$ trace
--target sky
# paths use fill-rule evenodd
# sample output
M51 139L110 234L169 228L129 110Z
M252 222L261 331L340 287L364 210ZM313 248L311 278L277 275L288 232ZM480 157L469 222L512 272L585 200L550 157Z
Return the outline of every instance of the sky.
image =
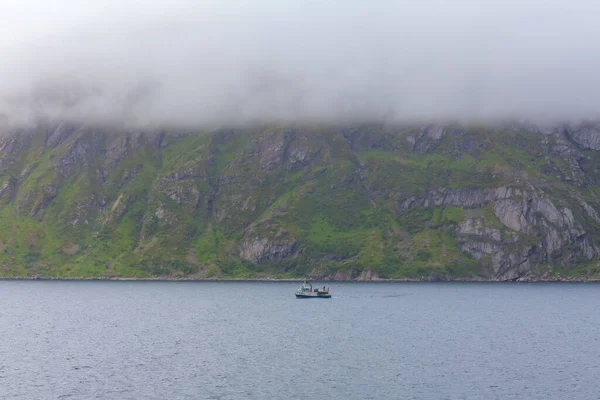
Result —
M600 109L600 2L589 0L241 0L107 0L88 2L77 0L0 0L0 55L0 122L16 125L47 119L68 119L92 123L101 122L140 125L220 126L270 122L275 123L436 120L487 120L507 118L554 119L596 118Z

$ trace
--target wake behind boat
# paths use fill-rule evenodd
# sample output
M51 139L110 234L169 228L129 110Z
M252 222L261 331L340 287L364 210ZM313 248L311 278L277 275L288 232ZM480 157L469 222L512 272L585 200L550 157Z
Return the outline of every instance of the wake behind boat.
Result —
M313 289L312 284L305 279L301 287L297 290L295 294L296 298L331 298L331 294L329 294L329 288L325 287L325 286L321 289L316 289L318 288Z

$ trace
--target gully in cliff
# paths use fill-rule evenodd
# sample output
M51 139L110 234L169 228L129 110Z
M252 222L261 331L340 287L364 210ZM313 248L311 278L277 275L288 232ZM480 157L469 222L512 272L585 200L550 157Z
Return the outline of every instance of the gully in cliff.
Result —
M317 288L313 289L312 285L305 279L301 287L297 290L295 294L296 298L331 298L331 294L329 294L329 288L323 287L323 289L319 289Z

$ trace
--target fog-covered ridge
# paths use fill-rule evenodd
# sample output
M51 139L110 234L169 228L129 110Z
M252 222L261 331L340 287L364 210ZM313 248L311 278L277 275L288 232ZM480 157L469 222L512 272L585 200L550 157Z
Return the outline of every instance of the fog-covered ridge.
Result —
M0 8L5 21L0 28L2 63L0 67L0 113L4 123L21 124L41 118L64 118L89 122L122 122L143 126L159 124L206 126L260 122L317 122L369 120L386 121L449 119L476 120L517 117L555 120L596 116L600 99L598 88L600 59L593 47L600 39L597 17L600 5L588 0L472 1L420 1L372 2L364 0L300 1L209 1L175 0L167 3L151 0L144 2L110 0L88 3L65 0L50 3L39 0L5 1Z

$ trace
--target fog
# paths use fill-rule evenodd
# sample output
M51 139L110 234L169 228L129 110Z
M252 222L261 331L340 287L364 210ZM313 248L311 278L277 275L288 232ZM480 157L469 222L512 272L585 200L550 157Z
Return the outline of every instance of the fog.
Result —
M447 119L486 120L505 118L562 119L597 117L600 103L600 23L600 2L585 0L397 0L341 0L321 1L299 0L183 0L157 1L105 0L86 3L78 0L0 0L0 53L0 120L15 126L45 119L69 119L84 122L108 122L142 126L155 125L201 126L276 123L433 120Z

